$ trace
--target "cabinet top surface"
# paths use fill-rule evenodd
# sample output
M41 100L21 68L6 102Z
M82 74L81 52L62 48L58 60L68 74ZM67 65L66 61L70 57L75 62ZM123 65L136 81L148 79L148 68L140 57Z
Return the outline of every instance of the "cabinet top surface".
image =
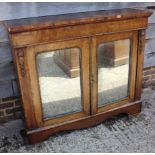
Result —
M16 33L30 31L38 30L42 29L53 28L59 27L76 25L93 23L100 22L114 21L121 20L129 19L134 18L149 17L152 13L152 12L148 10L128 9L119 9L121 10L117 10L99 11L84 12L78 13L74 13L58 15L54 15L39 17L28 18L13 20L5 21L5 24L10 34L11 33Z

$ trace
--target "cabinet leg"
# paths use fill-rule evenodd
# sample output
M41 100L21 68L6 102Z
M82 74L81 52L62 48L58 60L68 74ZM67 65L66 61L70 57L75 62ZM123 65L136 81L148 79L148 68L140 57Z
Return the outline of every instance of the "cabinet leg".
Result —
M141 101L137 101L136 103L135 101L132 107L128 109L127 113L129 116L136 115L141 112L142 104L142 102Z

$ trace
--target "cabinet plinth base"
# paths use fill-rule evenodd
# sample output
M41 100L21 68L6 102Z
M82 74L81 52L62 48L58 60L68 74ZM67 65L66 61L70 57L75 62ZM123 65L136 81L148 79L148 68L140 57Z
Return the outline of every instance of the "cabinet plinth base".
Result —
M46 139L50 136L58 132L63 131L79 129L90 127L98 124L101 123L107 119L119 114L124 113L128 114L129 115L135 115L141 112L141 104L142 102L140 100L135 102L125 104L107 111L93 115L87 116L87 117L76 120L74 120L64 123L53 125L45 127L43 127L36 129L27 131L27 135L29 143L32 144L40 142Z

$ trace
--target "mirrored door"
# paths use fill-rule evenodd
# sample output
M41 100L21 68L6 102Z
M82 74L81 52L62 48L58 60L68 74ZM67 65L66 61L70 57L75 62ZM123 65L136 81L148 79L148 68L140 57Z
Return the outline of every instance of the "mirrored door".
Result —
M81 86L81 52L80 48L69 48L67 49L60 49L58 50L45 52L38 54L36 58L38 75L40 91L42 105L43 113L43 117L44 119L48 119L62 116L83 111L82 103ZM77 71L76 75L77 76L71 75L76 73L72 73ZM77 62L76 66L73 65L72 62L75 63Z
M28 52L29 60L28 64L30 68L30 73L31 81L35 81L31 84L33 88L32 90L33 98L33 102L36 110L36 116L40 118L37 121L45 125L52 124L60 123L66 121L77 119L90 114L89 78L89 48L88 39L76 39L78 40L73 40L37 46L33 48L33 52Z
M134 98L134 88L136 72L135 68L136 68L137 47L136 43L137 39L137 33L133 32L129 33L122 33L109 35L99 36L93 39L93 46L95 46L92 51L92 66L93 64L92 71L92 85L91 87L92 91L91 92L92 96L93 112L101 112L107 109L114 108L115 106L119 106L120 104L124 104L133 100Z

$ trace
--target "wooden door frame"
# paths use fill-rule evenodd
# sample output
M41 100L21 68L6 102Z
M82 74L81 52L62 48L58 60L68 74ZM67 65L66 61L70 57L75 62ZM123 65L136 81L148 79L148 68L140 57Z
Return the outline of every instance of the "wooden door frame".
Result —
M127 32L123 32L110 34L106 34L92 37L91 60L90 59L91 65L91 72L90 70L91 75L90 79L91 87L91 114L94 114L104 112L108 110L116 108L129 102L133 102L135 98L135 91L136 73L137 58L138 46L138 31L131 31ZM130 44L131 42L130 49L130 57L131 57L130 61L129 78L129 97L127 98L121 99L123 100L113 102L102 107L97 108L98 98L98 77L97 58L97 47L100 43L104 43L118 40L122 40L123 39L130 39Z
M20 59L14 59L18 61L16 62L18 70L19 77L21 77L19 81L20 83L22 97L25 114L27 127L28 129L32 129L49 125L53 125L73 120L79 119L86 116L90 115L90 101L89 74L89 39L87 38L83 38L81 39L77 39L73 40L63 41L52 43L43 44L32 46L26 47L24 50L24 60L25 74L23 77L22 75L20 63ZM76 48L74 47L80 48L81 56L81 70L80 68L81 74L81 94L82 104L83 108L81 112L65 115L61 117L53 118L46 120L43 119L43 116L41 103L39 83L37 73L36 59L36 55L40 53L43 53L60 49L69 48ZM19 51L22 49L19 49L15 51L15 55L17 58Z

